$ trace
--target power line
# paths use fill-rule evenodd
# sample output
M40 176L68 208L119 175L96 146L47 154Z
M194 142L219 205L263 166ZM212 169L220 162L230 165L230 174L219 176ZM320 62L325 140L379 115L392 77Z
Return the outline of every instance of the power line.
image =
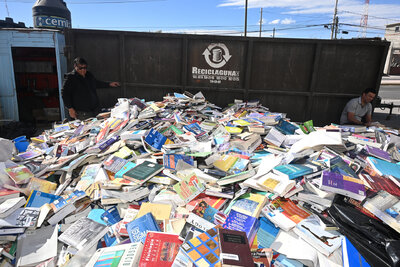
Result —
M398 18L378 17L379 16L368 15L368 17L379 19L388 20L396 21L400 21L400 19ZM342 13L348 13L357 15L361 15L359 16L363 15L363 14L355 12L344 10L339 11Z

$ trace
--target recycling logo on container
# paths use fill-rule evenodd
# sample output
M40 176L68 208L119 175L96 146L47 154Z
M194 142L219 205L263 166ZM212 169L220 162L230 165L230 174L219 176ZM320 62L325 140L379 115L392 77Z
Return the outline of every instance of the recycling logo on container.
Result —
M192 78L198 81L201 80L207 80L213 84L221 84L224 82L240 82L240 70L234 70L220 69L225 66L232 57L228 48L224 43L210 43L201 54L204 58L205 62L209 65L210 68L206 68L197 66L192 66Z
M203 55L206 61L209 65L210 66L214 68L220 68L224 66L229 60L232 56L229 53L229 51L225 44L221 43L211 43L205 50L202 55Z

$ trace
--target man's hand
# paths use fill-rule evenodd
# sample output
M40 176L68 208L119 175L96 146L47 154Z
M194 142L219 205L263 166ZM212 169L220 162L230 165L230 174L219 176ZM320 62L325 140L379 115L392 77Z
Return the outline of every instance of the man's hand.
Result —
M76 112L74 108L70 108L68 109L70 117L74 119L76 119Z
M109 85L111 87L119 87L120 85L120 83L118 82L110 82Z

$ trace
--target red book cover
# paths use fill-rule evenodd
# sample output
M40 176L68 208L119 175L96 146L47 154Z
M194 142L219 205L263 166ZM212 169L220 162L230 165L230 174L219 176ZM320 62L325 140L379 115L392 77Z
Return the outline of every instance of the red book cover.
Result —
M254 266L254 263L247 237L245 232L227 229L219 228L218 232L220 247L220 258L223 266Z
M226 203L227 199L213 196L206 195L205 193L201 193L194 199L189 202L186 207L189 211L193 210L195 206L202 201L208 202L207 203L207 204L214 208L218 209L218 210Z
M361 173L363 180L367 182L370 186L374 192L379 192L377 191L383 190L395 196L400 197L400 188L391 180L385 177L381 176L368 165L363 169L363 172Z
M183 242L180 240L178 235L165 233L161 232L148 232L140 260L139 267L167 267L171 266Z

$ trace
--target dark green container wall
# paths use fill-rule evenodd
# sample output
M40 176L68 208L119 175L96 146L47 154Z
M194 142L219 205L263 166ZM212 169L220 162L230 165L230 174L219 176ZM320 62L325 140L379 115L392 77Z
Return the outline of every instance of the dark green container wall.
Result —
M66 53L69 63L69 69L72 69L72 60L78 55L88 60L90 68L98 79L121 82L121 88L98 88L101 105L105 107L112 107L119 97L136 97L159 101L168 93L189 91L195 93L201 90L209 101L223 107L237 99L250 100L257 99L272 111L283 112L294 121L302 121L313 119L316 125L323 125L338 121L342 110L348 100L359 95L365 88L370 87L379 90L384 65L389 46L389 42L378 40L328 40L306 39L254 38L201 35L190 35L71 29L65 29ZM207 72L220 71L234 71L238 73L237 80L223 80L216 82L193 75L194 68ZM222 54L230 56L223 65L214 68L209 62L214 54L206 55L214 45L226 48Z

